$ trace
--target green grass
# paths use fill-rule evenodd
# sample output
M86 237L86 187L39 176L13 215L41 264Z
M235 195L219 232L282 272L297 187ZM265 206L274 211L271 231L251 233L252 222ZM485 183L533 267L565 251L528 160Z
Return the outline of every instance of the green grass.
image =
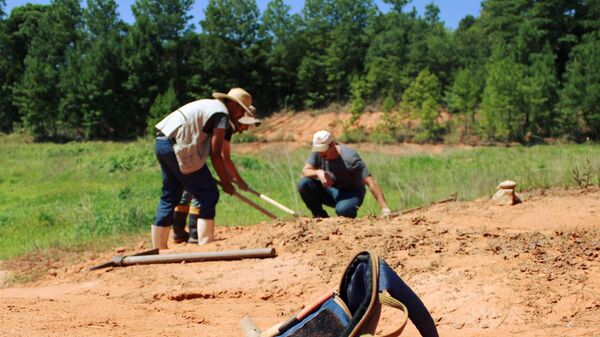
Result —
M29 144L17 136L0 136L0 155L4 162L0 176L0 260L47 248L85 249L109 242L118 245L132 234L148 232L160 194L160 171L153 153L153 142L145 140L128 143L97 142L58 144ZM519 189L577 186L587 184L600 185L600 146L591 144L524 147L490 147L451 151L437 155L395 156L378 153L360 153L381 186L391 207L396 211L422 205L457 194L460 199L468 200L493 194L497 183L506 179L516 180ZM290 151L282 148L275 151L233 156L238 168L251 187L292 208L308 214L294 187L309 149ZM222 193L217 209L217 224L222 225L251 225L269 219L233 197ZM378 206L369 193L358 216L378 213ZM250 195L246 195L277 215L286 216L283 212Z

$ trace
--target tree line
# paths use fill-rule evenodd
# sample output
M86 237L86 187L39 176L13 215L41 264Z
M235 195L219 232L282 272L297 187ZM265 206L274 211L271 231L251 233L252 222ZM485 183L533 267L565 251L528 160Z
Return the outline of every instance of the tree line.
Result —
M384 110L383 136L402 140L410 132L417 140L434 141L450 132L477 136L490 141L528 141L559 136L570 140L600 139L600 0L483 0L480 17L465 16L454 31L444 27L438 6L431 2L420 16L407 0L385 0L392 8L382 13L372 0L306 0L302 11L296 15L282 0L271 0L262 13L254 0L209 0L202 20L196 23L189 13L194 0L137 0L132 8L135 21L129 25L120 18L115 0L87 0L85 7L79 0L54 0L48 5L23 5L5 13L6 0L0 0L0 132L27 131L39 139L128 139L150 133L155 122L179 105L240 85L252 93L262 116L280 110L316 109L335 103L348 103L355 117L374 104ZM444 122L443 113L453 115L453 124Z

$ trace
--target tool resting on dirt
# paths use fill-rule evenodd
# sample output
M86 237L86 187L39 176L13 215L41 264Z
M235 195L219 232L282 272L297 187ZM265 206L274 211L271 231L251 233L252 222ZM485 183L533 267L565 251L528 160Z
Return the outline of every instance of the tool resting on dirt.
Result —
M275 325L261 333L259 337L357 337L372 336L375 332L383 305L399 310L398 315L394 321L397 326L395 330L386 334L386 336L393 337L401 334L409 317L423 337L438 337L438 333L434 322L427 309L418 297L400 278L389 266L385 261L370 251L363 251L356 255L344 272L338 292L329 291L318 300L301 311L293 317L286 321ZM242 328L247 337L255 337L257 328L252 324L248 324L249 318L243 318Z
M185 262L220 261L221 260L234 260L248 258L271 258L276 256L275 248L260 248L256 249L237 250L214 252L202 252L190 253L170 254L158 255L158 248L133 255L127 256L115 256L111 261L95 266L89 268L90 271L109 267L116 267L133 265L150 264L176 263Z

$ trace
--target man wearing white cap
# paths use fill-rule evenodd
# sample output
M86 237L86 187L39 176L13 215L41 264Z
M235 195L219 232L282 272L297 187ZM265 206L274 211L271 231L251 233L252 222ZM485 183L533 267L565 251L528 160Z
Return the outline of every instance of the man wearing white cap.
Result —
M328 217L327 212L323 209L323 205L334 207L337 215L346 217L355 218L365 196L365 185L367 185L380 206L382 210L382 215L387 216L391 213L381 189L368 170L364 162L355 151L334 141L333 137L330 132L324 130L314 133L312 145L312 151L302 171L304 177L298 184L298 189L305 204L311 211L314 217Z
M259 121L253 117L249 108L252 104L252 95L240 88L233 88L227 94L213 93L214 99L204 99L189 103L174 111L156 125L157 133L155 152L161 167L163 183L161 197L157 208L156 219L152 227L152 242L154 248L166 249L170 230L173 220L173 212L181 197L184 188L198 199L201 207L198 217L198 235L204 244L213 240L214 228L215 208L219 198L219 193L215 182L206 164L206 160L210 157L214 168L221 182L223 191L232 195L235 190L227 170L222 150L226 131L228 125L234 130L238 130L241 125L256 125Z

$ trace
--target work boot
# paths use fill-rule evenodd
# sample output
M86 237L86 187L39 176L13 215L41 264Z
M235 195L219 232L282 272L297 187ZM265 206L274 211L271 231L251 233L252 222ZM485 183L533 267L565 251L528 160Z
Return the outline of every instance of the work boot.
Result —
M188 216L189 236L188 243L192 243L197 244L198 242L198 235L197 226L199 211L200 211L198 208L191 206L189 212Z
M170 228L170 226L157 226L153 225L151 226L152 230L152 240L153 248L162 249L168 249L168 245L167 244L169 236Z
M185 230L187 216L189 207L186 205L179 205L174 209L173 228L173 239L175 243L180 243L188 241L189 235Z
M197 222L198 238L198 244L201 245L206 244L214 240L214 219L203 219L199 218Z

